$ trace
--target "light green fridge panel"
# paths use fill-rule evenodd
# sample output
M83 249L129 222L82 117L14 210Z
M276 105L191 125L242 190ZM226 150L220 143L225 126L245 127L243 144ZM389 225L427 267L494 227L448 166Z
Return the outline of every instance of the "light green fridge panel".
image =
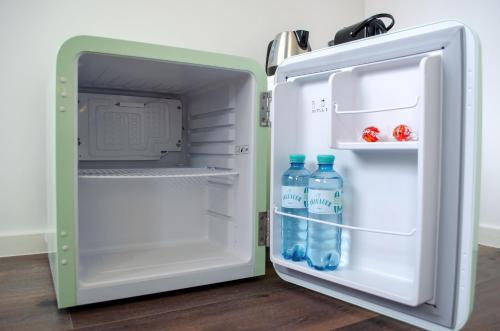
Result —
M254 276L263 275L265 271L265 247L258 243L259 212L268 211L268 173L269 129L260 126L260 103L261 93L266 91L267 85L264 69L256 62L250 59L234 56L166 46L88 36L77 36L66 41L61 47L57 56L55 75L50 82L48 126L49 136L49 165L48 169L49 189L48 193L50 230L49 237L49 259L59 308L77 305L77 277L76 273L77 253L77 237L76 220L78 211L76 194L77 190L77 127L76 123L78 91L78 60L81 54L88 53L105 54L159 61L163 61L248 72L254 76L255 86L255 125L254 144L256 148L254 174L255 182L253 218L255 228L254 245Z

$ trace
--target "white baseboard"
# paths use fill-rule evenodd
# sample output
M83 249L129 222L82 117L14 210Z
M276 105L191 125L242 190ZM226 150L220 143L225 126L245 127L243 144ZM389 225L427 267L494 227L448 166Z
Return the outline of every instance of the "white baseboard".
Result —
M47 245L45 239L45 232L40 232L38 233L21 234L0 236L0 257L37 254L47 252Z
M480 224L479 229L479 244L493 247L500 248L500 227L498 226L487 224Z

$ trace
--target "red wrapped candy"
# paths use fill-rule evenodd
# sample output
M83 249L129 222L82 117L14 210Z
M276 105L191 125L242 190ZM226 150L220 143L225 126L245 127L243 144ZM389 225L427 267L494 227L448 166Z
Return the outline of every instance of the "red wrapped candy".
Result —
M380 132L378 128L373 126L371 126L366 128L365 128L362 133L362 139L368 142L377 142L380 138L379 136Z
M414 135L410 127L406 125L402 124L397 126L396 126L393 131L393 137L398 141L408 141L413 139Z

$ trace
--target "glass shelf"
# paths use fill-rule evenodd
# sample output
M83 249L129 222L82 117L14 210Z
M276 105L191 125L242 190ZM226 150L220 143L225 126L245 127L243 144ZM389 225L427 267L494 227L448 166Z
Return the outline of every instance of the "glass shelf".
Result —
M231 170L223 170L212 168L122 168L118 169L102 168L92 169L79 169L78 174L80 178L189 178L204 177L227 176L235 176L239 174Z

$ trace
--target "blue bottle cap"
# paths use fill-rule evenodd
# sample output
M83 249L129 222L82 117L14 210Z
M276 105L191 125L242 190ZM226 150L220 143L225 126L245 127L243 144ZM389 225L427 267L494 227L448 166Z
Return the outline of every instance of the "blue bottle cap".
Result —
M317 158L318 164L333 164L335 159L335 156L333 155L318 155Z
M291 154L289 157L290 164L291 163L304 163L305 159L305 155L301 154Z

